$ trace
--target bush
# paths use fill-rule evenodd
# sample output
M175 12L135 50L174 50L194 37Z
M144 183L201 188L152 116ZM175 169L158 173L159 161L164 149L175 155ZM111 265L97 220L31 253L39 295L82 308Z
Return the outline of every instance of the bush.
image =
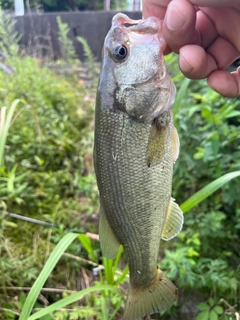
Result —
M40 67L36 61L29 57L8 57L6 63L11 67L12 75L6 75L4 71L0 71L0 104L10 106L17 97L21 100L16 109L15 116L8 135L5 152L5 165L1 170L1 183L0 194L2 210L42 220L72 229L85 230L84 224L80 221L85 217L97 210L97 189L93 178L92 159L93 115L93 101L91 90L87 92L76 77L70 80L56 75L50 70ZM35 279L46 257L46 239L49 247L49 230L19 221L4 218L0 229L1 247L1 264L0 287L28 285ZM57 242L61 233L53 231L53 241ZM96 232L96 227L89 227Z
M208 198L186 213L183 230L178 237L178 241L174 240L170 247L165 246L165 256L162 262L163 267L169 270L169 276L177 280L180 290L180 297L188 297L193 300L197 296L197 301L193 312L188 314L188 318L194 318L197 312L196 307L199 302L213 298L216 304L223 298L233 305L239 302L240 264L239 255L240 241L239 237L240 221L240 205L239 201L240 179L235 178ZM181 102L177 101L175 108L175 124L179 133L181 146L179 158L175 165L173 180L173 196L180 205L187 199L209 183L225 174L239 170L240 166L239 162L240 152L239 144L240 132L239 128L240 122L240 100L223 98L209 88L205 81L193 82L192 80Z
M41 67L33 58L8 55L5 63L13 72L9 75L0 70L0 97L1 105L10 107L15 99L20 99L6 143L5 156L5 166L1 168L0 185L1 209L57 224L62 228L76 229L83 232L87 230L97 232L96 214L98 207L98 197L92 163L93 123L93 93L92 88L85 89L76 75L66 78ZM166 319L195 318L198 312L197 305L200 311L198 319L207 314L210 318L225 312L217 305L223 298L233 305L239 296L239 252L240 206L238 198L240 182L238 177L185 214L184 227L178 238L169 243L161 243L161 261L160 266L180 287L180 305L161 316ZM239 170L239 126L240 104L239 99L224 99L209 89L204 81L188 83L179 73L176 62L172 56L167 58L177 76L173 77L179 90L182 85L175 107L175 124L180 135L181 151L179 159L175 165L175 171L173 179L173 194L179 205L209 183L227 173ZM2 217L0 231L0 269L0 285L2 289L0 296L5 308L14 310L19 313L26 298L25 293L18 294L19 301L13 301L14 290L11 297L7 287L31 286L45 263L50 251L63 235L63 230L51 230ZM80 236L81 243L72 244L48 281L48 286L57 287L79 288L74 282L80 275L81 257L87 258L95 264L101 259L105 268L105 279L100 272L101 285L105 283L116 286L124 283L125 271L119 275L116 262L110 262L101 255L98 243ZM101 319L105 306L118 310L123 302L123 297L110 296L105 293L100 296L96 295L89 298L87 307L83 310L76 308L72 315L80 318L90 315ZM184 314L182 307L184 298L192 303L191 310ZM67 315L64 309L56 314L57 319L66 319ZM48 302L59 300L59 296L48 294ZM111 316L107 313L103 316L107 319Z

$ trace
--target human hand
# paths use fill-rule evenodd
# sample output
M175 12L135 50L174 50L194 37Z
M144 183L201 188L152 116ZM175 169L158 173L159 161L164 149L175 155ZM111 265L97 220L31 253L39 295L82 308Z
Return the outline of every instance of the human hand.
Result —
M222 95L228 97L235 97L240 96L240 67L234 72L229 73L223 70L240 57L240 0L147 0L143 0L143 16L146 18L153 15L164 19L163 26L163 35L168 45L165 51L166 54L173 51L179 54L179 65L181 70L185 76L191 79L200 79L207 78L209 86Z

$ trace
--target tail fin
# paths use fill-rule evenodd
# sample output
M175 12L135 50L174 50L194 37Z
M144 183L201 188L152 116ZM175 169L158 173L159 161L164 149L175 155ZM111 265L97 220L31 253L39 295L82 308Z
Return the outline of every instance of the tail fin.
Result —
M147 287L130 288L127 300L125 312L123 319L126 320L135 320L145 316L153 313L162 312L170 308L177 298L177 289L169 279L168 280L161 270L157 269L157 274L155 280Z

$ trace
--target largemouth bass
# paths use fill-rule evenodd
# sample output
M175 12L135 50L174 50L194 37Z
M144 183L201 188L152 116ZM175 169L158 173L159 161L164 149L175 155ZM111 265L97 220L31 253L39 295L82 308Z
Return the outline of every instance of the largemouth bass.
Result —
M115 258L118 252L120 244L123 245L130 272L130 285L124 317L125 320L133 320L157 312L161 312L169 308L177 298L177 289L157 266L160 242L161 238L165 240L171 239L178 234L182 227L183 221L183 215L179 207L171 197L173 164L178 157L179 143L177 132L173 124L172 104L175 97L175 88L165 66L163 52L166 45L163 39L161 30L162 22L155 17L151 17L145 20L132 20L123 14L118 14L113 17L112 26L106 37L103 50L103 60L96 100L94 158L95 169L100 197L100 213L99 232L102 251L105 256L111 259Z

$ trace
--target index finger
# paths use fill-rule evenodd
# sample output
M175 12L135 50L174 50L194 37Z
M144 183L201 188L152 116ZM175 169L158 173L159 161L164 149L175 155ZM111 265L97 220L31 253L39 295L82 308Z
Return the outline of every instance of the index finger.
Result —
M216 0L189 0L193 5L205 7L238 7L239 9L240 5L239 0L220 0L222 1Z

